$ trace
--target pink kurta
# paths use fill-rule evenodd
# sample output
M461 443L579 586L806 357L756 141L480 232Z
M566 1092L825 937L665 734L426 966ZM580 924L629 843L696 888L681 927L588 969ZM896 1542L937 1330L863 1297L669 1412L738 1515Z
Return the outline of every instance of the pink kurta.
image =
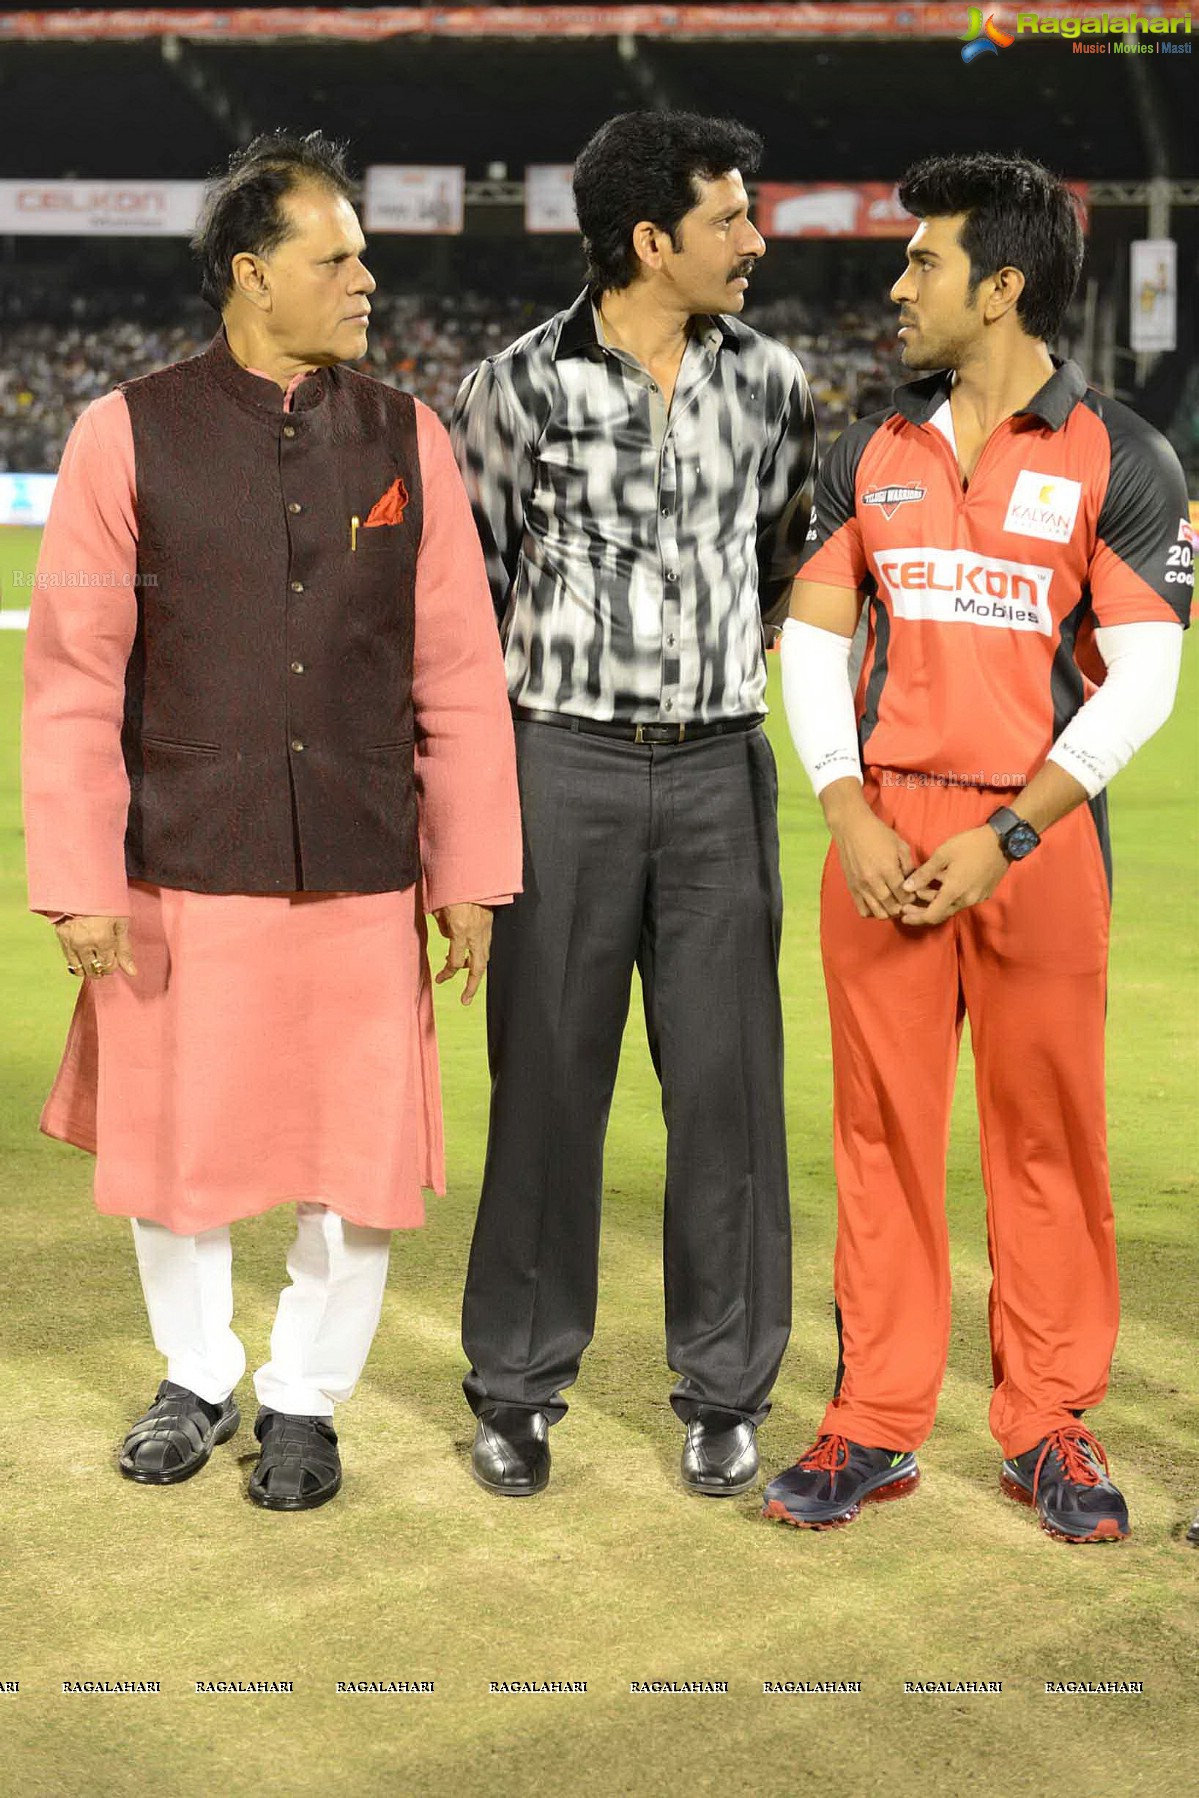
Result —
M196 894L125 880L123 842L129 791L120 745L125 668L136 625L136 487L132 431L124 396L114 393L88 407L69 438L44 539L28 635L23 759L30 905L47 913L129 915L137 973L82 984L61 1068L40 1121L45 1133L96 1153L95 1197L101 1212L147 1218L189 1234L301 1199L319 1200L350 1221L385 1229L423 1222L422 1186L445 1191L437 1051L422 910L470 900L502 903L521 888L521 848L512 728L492 604L470 510L445 432L433 413L417 403L424 524L418 560L413 691L423 882L403 893L258 896Z

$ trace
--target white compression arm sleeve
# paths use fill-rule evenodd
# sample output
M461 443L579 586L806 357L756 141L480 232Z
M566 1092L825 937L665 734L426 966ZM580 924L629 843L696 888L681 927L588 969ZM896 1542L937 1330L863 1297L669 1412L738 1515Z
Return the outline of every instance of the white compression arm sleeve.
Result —
M788 617L782 629L781 656L784 707L794 744L816 794L835 780L851 777L861 782L862 776L853 693L849 685L848 668L852 639Z
M1181 625L1163 622L1140 622L1096 628L1095 642L1108 673L1104 683L1076 713L1050 750L1048 758L1061 766L1095 797L1165 722L1173 707L1180 670L1183 632Z

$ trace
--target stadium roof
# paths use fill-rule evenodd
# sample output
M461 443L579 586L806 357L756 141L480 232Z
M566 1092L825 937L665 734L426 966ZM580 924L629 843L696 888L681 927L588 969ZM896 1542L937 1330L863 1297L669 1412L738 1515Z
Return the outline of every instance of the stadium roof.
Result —
M1159 171L1179 178L1199 176L1199 141L1193 129L1194 70L1190 57L1155 57L1148 77L1168 165L1153 171L1134 108L1129 56L1078 57L1064 42L1039 39L965 69L955 42L638 42L633 56L618 38L575 41L515 40L492 44L442 39L394 39L365 48L342 42L291 42L263 45L160 42L0 43L0 177L195 178L222 164L233 146L254 131L280 125L323 129L349 139L354 162L462 163L476 179L499 161L518 176L527 162L568 162L601 120L627 108L663 103L738 116L761 131L768 143L763 178L779 180L890 179L921 153L951 149L1022 149L1066 173L1094 180L1134 180Z
M694 0L681 4L514 4L358 8L316 7L59 9L0 14L0 39L39 41L138 39L169 36L224 42L304 38L372 43L396 36L590 38L605 35L681 38L921 39L966 36L971 9L951 0L731 0ZM1109 0L1042 0L1036 10L1039 30L1055 30L1060 22L1107 21L1112 12ZM1188 0L1150 0L1138 10L1144 15L1190 23ZM996 24L1011 27L1010 8L996 7Z

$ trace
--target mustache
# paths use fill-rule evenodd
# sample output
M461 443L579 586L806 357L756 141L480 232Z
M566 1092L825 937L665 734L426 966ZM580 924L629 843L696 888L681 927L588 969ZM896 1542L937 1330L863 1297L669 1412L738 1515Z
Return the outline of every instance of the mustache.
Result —
M752 258L738 265L734 269L730 279L745 278L752 277L756 264Z

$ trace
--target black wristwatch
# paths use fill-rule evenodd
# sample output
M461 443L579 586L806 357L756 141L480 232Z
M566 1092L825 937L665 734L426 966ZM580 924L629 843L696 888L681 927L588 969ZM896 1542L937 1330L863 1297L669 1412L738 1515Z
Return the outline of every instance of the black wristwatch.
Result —
M1023 860L1037 848L1041 840L1040 835L1033 826L1008 807L1000 807L987 818L986 823L995 831L1003 854L1010 863Z

